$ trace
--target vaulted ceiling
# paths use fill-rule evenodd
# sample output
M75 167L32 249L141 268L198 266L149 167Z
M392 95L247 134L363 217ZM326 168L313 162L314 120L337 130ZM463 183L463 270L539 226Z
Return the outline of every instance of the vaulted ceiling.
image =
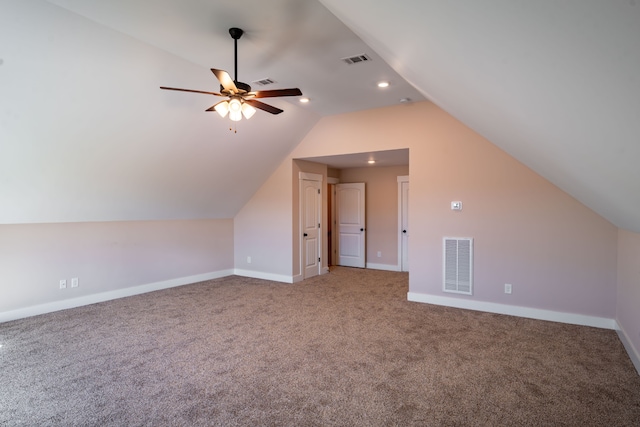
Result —
M183 0L36 0L28 2L11 0L0 3L0 223L11 223L232 217L322 116L398 104L403 97L417 102L427 98L618 226L640 232L640 90L640 6L633 0L512 1L508 0L411 1ZM233 43L227 29L236 26L247 32L238 43L238 79L255 86L254 81L269 77L277 83L260 89L299 87L312 101L302 106L295 97L268 100L285 111L276 117L260 111L251 119L230 127L230 122L204 111L219 99L210 95L161 91L159 85L217 92L219 86L209 68L219 68L233 73ZM371 59L364 64L346 65L340 58L365 54ZM380 79L392 83L386 91L375 87Z
M364 1L321 0L321 1L401 75L429 99L467 125L619 227L640 232L640 49L640 4L635 0L542 0L461 0L455 1L423 0L376 3L375 7Z

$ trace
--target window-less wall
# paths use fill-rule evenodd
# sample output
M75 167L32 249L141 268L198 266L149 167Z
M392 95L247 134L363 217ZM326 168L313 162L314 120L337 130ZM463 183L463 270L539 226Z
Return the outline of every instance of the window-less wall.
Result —
M293 159L408 148L410 152L411 197L409 205L411 224L409 289L415 294L440 297L442 293L442 237L474 237L474 295L450 297L463 301L490 303L583 315L612 320L616 311L617 228L570 196L431 103L424 102L406 106L399 106L326 117L319 122L236 217L235 230L241 230L247 240L235 242L239 251L250 250L265 258L265 272L288 271L291 277L293 265L299 265L299 254L294 251L286 261L272 248L290 246L293 238L292 201ZM276 204L265 195L279 193L289 196L284 203ZM463 201L463 211L457 212L450 210L450 202ZM274 220L266 228L262 219L268 210ZM504 294L504 283L513 284L513 294ZM277 240L264 241L265 232Z
M152 290L233 274L233 219L214 220L133 221L39 224L0 225L0 276L2 283L0 302L0 321L76 306ZM79 278L79 287L71 288L71 278ZM61 278L67 281L67 289L58 289Z

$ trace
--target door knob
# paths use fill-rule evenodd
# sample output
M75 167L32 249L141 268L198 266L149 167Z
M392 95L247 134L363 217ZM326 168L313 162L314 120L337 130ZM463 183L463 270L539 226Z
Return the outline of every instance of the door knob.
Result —
M303 236L306 237L309 235L306 233L304 233Z
M407 232L407 231L406 229L401 232L405 233Z
M363 229L362 227L360 230L361 232L365 230Z

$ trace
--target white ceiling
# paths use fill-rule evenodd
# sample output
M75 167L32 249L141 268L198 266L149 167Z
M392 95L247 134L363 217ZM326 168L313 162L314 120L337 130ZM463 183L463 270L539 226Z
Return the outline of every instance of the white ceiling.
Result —
M418 101L425 99L357 36L320 3L316 1L284 0L180 0L48 0L55 4L205 68L223 69L234 75L234 45L228 29L237 26L246 32L238 42L238 80L249 83L269 77L279 83L263 89L298 87L313 101L304 107L323 115L337 114L346 112L394 105L403 97ZM192 87L196 83L183 78L180 82L164 81L164 86L217 91L220 85L211 73L205 73L209 83L203 87ZM365 53L372 58L370 62L347 66L341 59ZM377 89L376 83L382 80L390 81L393 85L385 90ZM297 103L296 97L285 101ZM176 94L176 97L194 95Z
M318 1L264 0L92 0L37 0L27 1L10 0L0 2L0 40L12 42L0 45L0 223L19 223L210 218L232 218L322 116L397 104L401 98L425 99ZM268 77L279 82L271 88L299 87L312 101L304 106L294 98L268 99L268 103L285 110L276 116L260 111L249 121L238 122L237 133L229 130L230 122L205 111L219 99L213 96L160 90L159 86L218 91L218 83L209 68L221 68L233 74L233 42L227 30L235 26L246 30L239 42L238 78L248 83ZM364 53L370 56L371 62L349 66L339 59ZM384 91L375 87L379 80L389 80L392 85Z
M396 150L389 150L341 155L327 156L321 156L302 159L319 163L324 164L331 168L340 169L351 168L374 167L405 166L409 166L409 149L398 149ZM369 161L375 161L371 165Z
M322 116L391 105L403 98L430 100L618 226L640 232L640 141L640 6L633 0L514 1L510 0L405 0L401 1L197 0L7 0L0 2L0 40L11 41L0 46L0 223L232 217ZM227 31L234 25L247 31L239 43L238 79L249 83L267 77L279 82L273 88L299 87L312 102L302 106L293 97L268 101L286 111L276 117L259 111L249 123L241 121L235 134L227 122L203 111L217 101L214 96L158 90L160 85L217 91L217 82L208 68L233 69L233 42ZM373 59L365 64L346 66L340 58L365 53ZM392 82L388 90L379 90L374 84L382 79Z
M397 71L433 102L531 168L618 226L640 233L640 20L640 4L635 0L528 0L407 0L392 2L376 1L374 7L365 0L320 0Z

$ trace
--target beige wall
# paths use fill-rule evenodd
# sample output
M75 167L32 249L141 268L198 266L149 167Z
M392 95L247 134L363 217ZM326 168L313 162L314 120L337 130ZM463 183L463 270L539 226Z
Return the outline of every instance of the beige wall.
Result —
M277 169L238 213L234 218L234 266L246 274L260 276L274 280L289 281L292 275L292 199L292 161L287 158ZM247 262L247 257L251 257L251 263Z
M0 313L77 298L165 281L225 271L230 274L233 268L233 219L219 220L102 222L44 224L0 225L0 276L3 282L0 303ZM79 288L71 288L69 280L73 277L79 278ZM59 279L67 279L67 289L59 290Z
M328 177L332 178L336 178L339 179L340 175L340 169L328 168L327 175L328 173Z
M374 264L392 267L399 267L398 256L398 188L397 177L409 175L409 170L408 166L376 167L350 168L341 170L339 177L341 183L365 182L366 232L366 257L367 265ZM381 256L376 255L380 252Z
M618 237L618 274L617 307L616 319L626 341L627 346L637 369L640 373L640 234L624 230L619 230Z
M235 221L236 230L252 225L244 217L259 217L265 208L277 210L284 220L273 224L269 231L252 228L256 233L244 242L236 241L237 249L250 248L269 260L265 272L292 271L291 266L299 264L298 253L292 253L293 263L274 254L273 247L292 245L291 199L292 159L404 148L410 148L411 193L409 216L412 226L410 246L410 291L414 293L580 314L611 319L615 318L617 228L459 122L430 102L413 104L327 117L322 119L293 151L246 209ZM442 240L444 236L475 238L475 286L473 297L442 293ZM289 199L279 205L257 203L264 193L289 192ZM463 201L463 212L450 211L450 202L454 200ZM264 232L277 238L266 245L258 244ZM513 295L503 294L504 283L513 284Z

